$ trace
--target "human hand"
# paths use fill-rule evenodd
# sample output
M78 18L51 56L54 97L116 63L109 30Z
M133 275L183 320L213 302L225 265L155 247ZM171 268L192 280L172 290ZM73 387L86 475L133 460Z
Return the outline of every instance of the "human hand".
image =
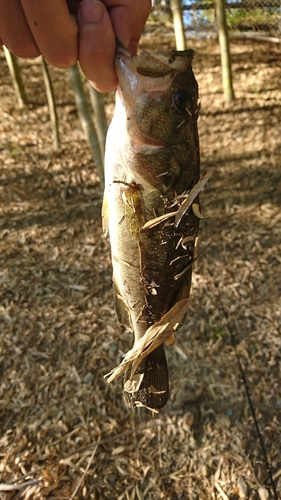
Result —
M4 44L18 57L33 58L42 54L49 63L59 68L68 68L79 60L82 71L96 89L102 92L112 91L117 85L117 78L114 68L114 57L117 38L131 52L135 55L140 35L150 10L151 0L80 0L9 0L0 0L0 45Z

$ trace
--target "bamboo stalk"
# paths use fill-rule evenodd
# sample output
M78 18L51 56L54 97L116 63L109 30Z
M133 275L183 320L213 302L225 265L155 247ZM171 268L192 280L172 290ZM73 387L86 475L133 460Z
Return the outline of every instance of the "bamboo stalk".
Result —
M177 50L185 50L186 48L186 44L185 33L182 15L182 11L181 0L170 0L170 4L172 12L173 18L176 46Z
M59 134L58 121L55 102L53 89L47 65L45 60L41 55L41 62L43 78L47 97L50 116L52 126L53 134L53 142L54 150L58 150L60 147L60 141Z
M103 94L94 89L92 85L88 81L88 84L90 99L96 122L97 135L98 135L101 153L104 158L105 148L105 144L108 125L105 112L105 107L104 98Z
M92 151L93 157L100 179L101 184L103 189L104 183L104 176L103 161L98 138L92 119L91 114L86 96L82 82L80 72L77 63L68 70L69 77L73 88L75 99L76 104L80 119L84 132L87 137Z
M12 53L4 45L4 50L5 56L14 87L16 93L19 106L22 108L28 103L23 83L21 76L19 67L17 61L17 57Z
M230 102L234 100L234 94L232 80L231 61L228 32L226 20L225 5L225 0L216 0L216 10L218 25L218 33L219 39L221 60L222 76L222 84L224 96L226 102Z

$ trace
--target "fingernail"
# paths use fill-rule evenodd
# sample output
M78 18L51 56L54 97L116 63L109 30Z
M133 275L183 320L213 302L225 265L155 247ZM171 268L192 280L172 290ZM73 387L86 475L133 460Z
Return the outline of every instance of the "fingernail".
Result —
M136 55L137 55L138 42L133 40L129 43L127 48L131 54Z
M80 3L79 10L79 14L82 21L82 22L92 24L96 24L101 22L103 18L103 8L100 2L95 0L84 0Z

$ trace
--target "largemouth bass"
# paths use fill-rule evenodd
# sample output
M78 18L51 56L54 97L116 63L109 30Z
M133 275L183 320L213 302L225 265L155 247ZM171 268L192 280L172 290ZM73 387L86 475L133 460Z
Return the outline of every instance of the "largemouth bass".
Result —
M142 52L137 56L131 56L124 48L117 48L116 69L119 81L114 116L108 131L105 159L105 193L103 209L104 234L109 234L112 257L115 304L119 322L134 332L135 346L155 324L161 334L170 320L174 318L172 333L182 324L190 291L193 262L199 223L197 190L188 205L183 205L200 181L199 143L197 127L198 107L198 87L191 65L194 54L192 50ZM164 407L169 395L169 381L164 346L162 342L151 352L142 354L140 362L134 370L129 362L126 366L124 393L125 401L130 406L143 406L153 409ZM172 344L173 336L170 331L168 341Z

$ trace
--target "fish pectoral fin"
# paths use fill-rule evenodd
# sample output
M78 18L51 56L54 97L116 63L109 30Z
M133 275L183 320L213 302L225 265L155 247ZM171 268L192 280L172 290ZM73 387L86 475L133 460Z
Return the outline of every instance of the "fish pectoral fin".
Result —
M132 330L131 318L129 309L125 301L120 293L118 288L116 284L114 282L114 286L113 289L115 306L118 322L126 328L130 330Z

